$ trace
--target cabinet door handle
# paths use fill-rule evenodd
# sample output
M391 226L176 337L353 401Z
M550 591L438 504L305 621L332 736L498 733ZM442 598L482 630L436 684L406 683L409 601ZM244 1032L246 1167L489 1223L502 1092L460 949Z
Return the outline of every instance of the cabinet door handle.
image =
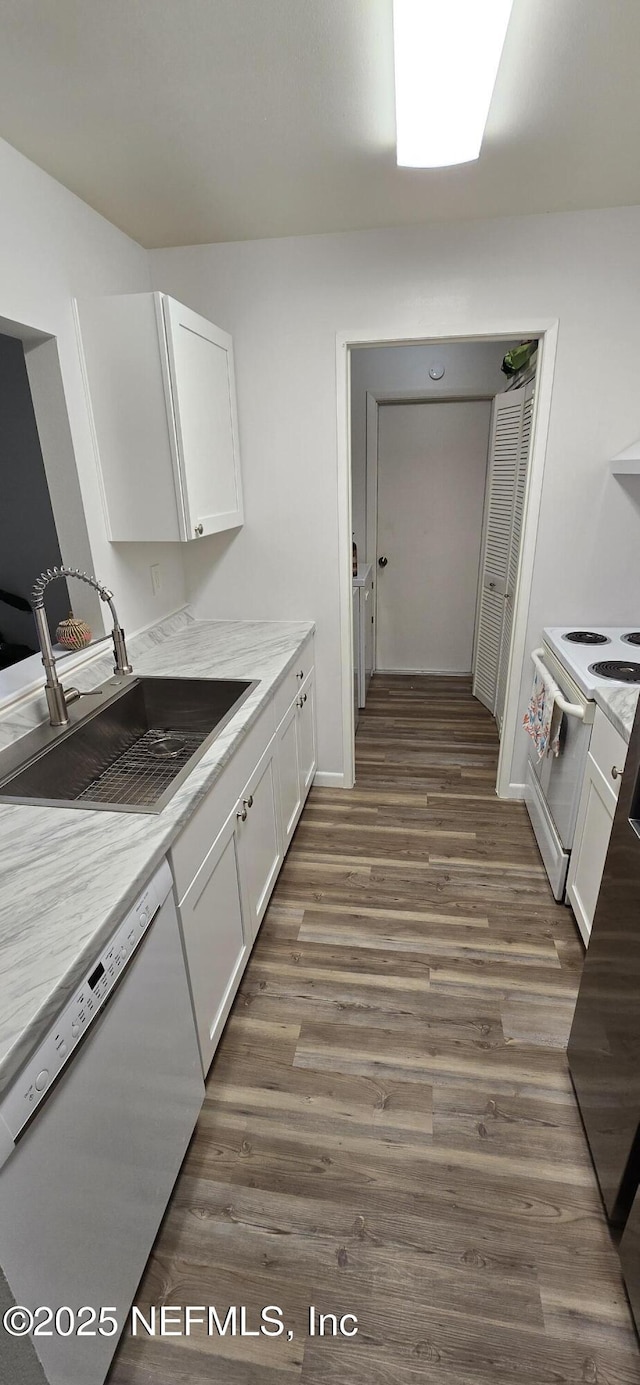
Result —
M611 775L614 780L622 777L623 771L622 769L619 769L614 765L611 770Z
M308 694L304 693L302 698L302 702L305 703L306 703L307 699L307 695Z
M251 793L248 798L244 802L248 809L252 808L254 800Z
M247 809L244 805L242 810L236 813L237 819L245 822L247 818Z
M195 526L195 534L198 536L202 536L204 531L203 529L203 525L204 524L200 523Z
M304 672L305 671L301 670L296 674L297 679L302 680L304 679Z

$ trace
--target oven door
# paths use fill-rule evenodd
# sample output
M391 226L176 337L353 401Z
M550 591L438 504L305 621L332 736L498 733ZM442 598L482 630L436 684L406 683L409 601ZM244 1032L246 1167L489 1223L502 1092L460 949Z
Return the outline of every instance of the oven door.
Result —
M572 847L579 802L592 728L595 705L586 698L548 647L544 645L544 664L563 697L577 711L563 712L560 727L560 747L558 756L546 755L539 759L531 741L526 778L525 798L536 837L555 898L563 899L570 851Z

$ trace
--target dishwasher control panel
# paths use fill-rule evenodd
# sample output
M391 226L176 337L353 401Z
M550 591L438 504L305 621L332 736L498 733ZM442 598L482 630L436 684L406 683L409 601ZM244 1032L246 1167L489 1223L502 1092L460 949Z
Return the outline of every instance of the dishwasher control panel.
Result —
M0 1115L14 1140L18 1137L96 1018L129 962L172 885L169 869L166 862L129 912L91 968L83 981L7 1094L0 1106Z

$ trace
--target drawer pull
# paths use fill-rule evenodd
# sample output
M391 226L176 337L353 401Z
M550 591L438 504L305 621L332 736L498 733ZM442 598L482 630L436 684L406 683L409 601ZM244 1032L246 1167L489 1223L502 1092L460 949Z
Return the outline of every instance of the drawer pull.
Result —
M614 765L611 770L611 777L615 780L622 777L623 771L622 769L619 769Z
M296 675L297 679L302 680L304 679L304 670L300 670Z
M254 800L252 794L250 794L247 800L243 800L245 804L248 809L252 808Z
M245 822L247 818L247 809L244 805L241 811L236 813L237 819Z

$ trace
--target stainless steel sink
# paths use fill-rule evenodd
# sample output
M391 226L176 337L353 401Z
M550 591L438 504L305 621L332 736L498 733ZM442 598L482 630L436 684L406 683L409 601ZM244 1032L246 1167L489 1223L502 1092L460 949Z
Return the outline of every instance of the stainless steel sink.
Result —
M98 705L87 713L85 700L74 705L71 724L62 730L41 726L0 755L0 802L159 813L257 684L250 681L139 677L113 678L85 697Z

